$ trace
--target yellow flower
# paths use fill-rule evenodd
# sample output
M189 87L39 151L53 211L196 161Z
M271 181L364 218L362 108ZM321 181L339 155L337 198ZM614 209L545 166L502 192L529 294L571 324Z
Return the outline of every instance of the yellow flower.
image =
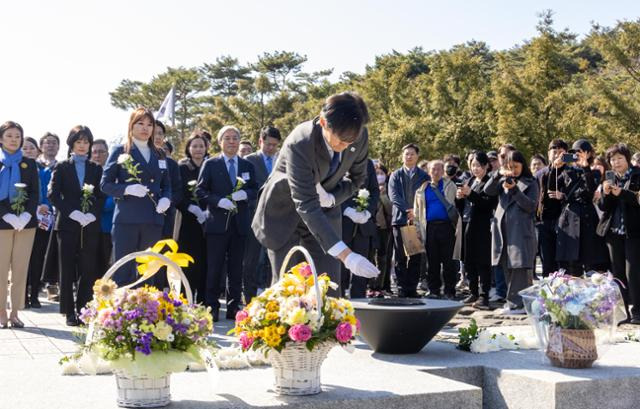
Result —
M113 280L109 279L103 280L104 279L99 279L95 281L93 287L93 291L97 298L101 299L110 299L114 294L117 288L117 284Z
M286 332L286 328L283 326L278 326L277 329L277 333L280 335L284 335Z
M265 314L265 319L268 320L277 320L278 318L278 313L276 312L269 312Z
M356 323L357 321L355 316L352 315L348 315L345 317L345 321L352 325L356 325Z
M303 324L307 322L308 318L306 310L303 308L297 307L289 313L285 322L290 325Z
M167 338L172 332L172 327L163 321L157 323L154 328L153 333L155 337L161 340L167 340Z
M266 305L266 310L270 312L276 312L279 310L279 306L278 302L274 301L269 301Z

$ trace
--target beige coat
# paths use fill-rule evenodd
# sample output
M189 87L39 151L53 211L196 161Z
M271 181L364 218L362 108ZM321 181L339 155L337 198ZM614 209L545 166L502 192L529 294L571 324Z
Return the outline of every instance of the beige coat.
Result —
M426 229L427 225L426 214L426 205L425 192L429 182L424 182L416 192L414 202L414 212L415 216L414 223L417 228L418 234L422 242L426 247ZM462 234L462 217L458 217L457 224L455 227L455 233L456 239L453 254L453 259L457 260L461 260ZM443 184L444 197L449 203L455 206L456 187L454 182L447 179L443 179L444 185Z

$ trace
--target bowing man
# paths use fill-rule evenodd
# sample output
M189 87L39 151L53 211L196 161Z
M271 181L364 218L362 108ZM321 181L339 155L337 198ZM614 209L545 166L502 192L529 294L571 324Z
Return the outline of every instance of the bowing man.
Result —
M254 167L250 162L238 157L240 131L232 126L225 126L218 132L217 139L222 151L222 155L206 160L202 166L198 180L196 191L198 198L207 205L209 215L205 223L205 230L207 246L207 270L205 304L212 307L214 321L218 320L220 303L218 299L225 260L227 261L227 273L228 281L226 291L227 310L225 315L229 319L234 319L240 303L242 288L242 269L245 241L250 225L250 215L248 202L256 199L257 194Z
M164 221L164 214L170 206L171 190L166 160L163 152L155 148L152 137L154 133L155 121L152 112L141 106L131 114L126 144L114 146L105 166L101 183L101 188L104 193L113 197L117 203L114 211L112 236L114 256L117 260L130 253L148 248L161 238ZM134 281L137 276L134 262L129 262L114 274L113 279L119 286ZM132 180L133 176L130 171L132 166L138 166L137 180Z
M302 245L311 253L320 274L326 272L334 283L340 284L340 259L353 274L370 278L379 275L378 269L363 256L352 251L342 240L342 217L341 204L348 199L364 184L367 173L368 145L368 134L364 126L368 121L368 111L362 98L354 93L346 92L331 96L326 100L318 117L298 125L286 139L280 152L273 171L263 188L253 220L252 227L258 241L267 248L275 282L288 251L295 245Z

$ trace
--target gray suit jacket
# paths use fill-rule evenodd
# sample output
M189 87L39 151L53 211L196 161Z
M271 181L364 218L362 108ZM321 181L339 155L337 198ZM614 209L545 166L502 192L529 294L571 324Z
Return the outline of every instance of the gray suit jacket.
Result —
M258 241L268 249L277 250L286 244L302 220L325 252L341 240L341 203L349 199L365 181L367 176L368 136L366 129L356 142L343 151L339 167L333 175L328 176L331 159L316 118L298 125L286 139L276 161L273 171L262 190L252 224L252 228ZM319 182L327 192L333 194L336 200L335 206L331 208L321 208L315 185Z

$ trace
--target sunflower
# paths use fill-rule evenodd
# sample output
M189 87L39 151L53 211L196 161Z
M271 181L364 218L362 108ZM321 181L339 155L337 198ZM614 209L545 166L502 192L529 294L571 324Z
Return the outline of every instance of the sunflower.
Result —
M113 280L109 279L103 280L105 279L98 279L94 284L93 291L97 298L102 299L110 299L114 294L117 288L117 284Z

